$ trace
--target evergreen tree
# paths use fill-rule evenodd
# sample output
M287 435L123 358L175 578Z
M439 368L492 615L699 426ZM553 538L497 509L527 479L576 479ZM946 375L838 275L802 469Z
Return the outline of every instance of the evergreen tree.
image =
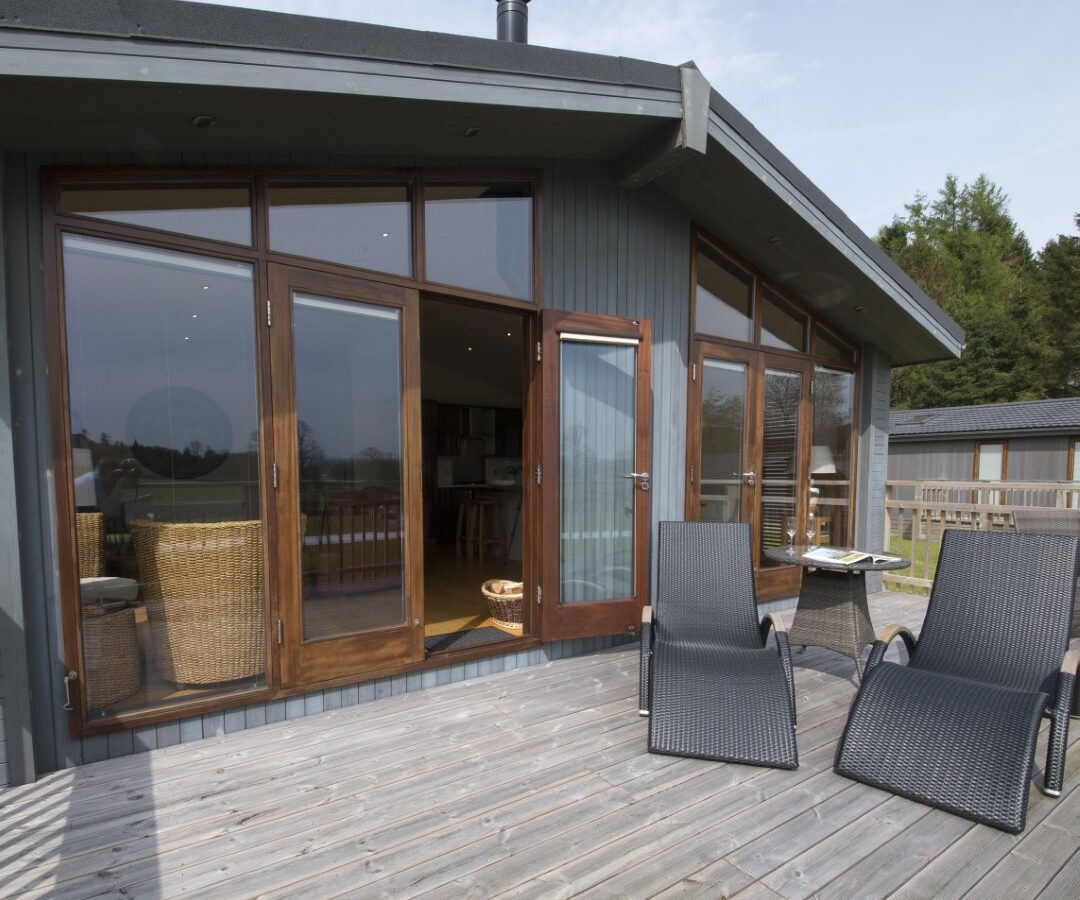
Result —
M1048 242L1038 257L1036 271L1038 312L1041 335L1047 352L1044 381L1047 394L1052 397L1068 397L1080 395L1080 236L1063 234ZM1074 216L1075 227L1080 231L1080 212Z
M900 368L893 373L893 408L935 407L1033 399L1045 396L1044 375L1049 362L1036 327L1038 321L1032 292L1036 265L1026 238L1008 212L1008 198L1000 188L984 176L963 186L950 174L932 204L921 194L905 208L906 214L879 230L876 240L902 268L966 330L966 344L962 359Z

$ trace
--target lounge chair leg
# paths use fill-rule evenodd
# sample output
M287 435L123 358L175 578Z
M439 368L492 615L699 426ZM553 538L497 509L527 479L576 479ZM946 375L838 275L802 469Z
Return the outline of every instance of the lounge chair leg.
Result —
M1069 715L1073 689L1074 677L1071 672L1061 671L1058 678L1056 702L1051 714L1051 721L1042 792L1048 796L1055 797L1060 796L1063 782L1069 727Z

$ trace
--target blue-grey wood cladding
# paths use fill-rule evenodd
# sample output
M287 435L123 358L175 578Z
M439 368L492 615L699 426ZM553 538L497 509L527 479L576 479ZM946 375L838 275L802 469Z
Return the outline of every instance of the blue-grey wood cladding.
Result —
M975 438L949 438L941 440L892 441L889 451L889 478L893 480L932 480L969 481L974 475ZM1023 437L989 433L978 440L986 442L1004 441L1007 445L1007 465L1005 477L1009 481L1037 481L1042 482L1065 481L1068 476L1068 456L1070 448L1070 437L1066 435Z
M860 416L856 503L856 545L874 550L887 550L884 546L884 497L888 463L888 440L891 379L891 359L876 346L863 346L862 353ZM867 591L879 591L882 585L881 573L866 573Z

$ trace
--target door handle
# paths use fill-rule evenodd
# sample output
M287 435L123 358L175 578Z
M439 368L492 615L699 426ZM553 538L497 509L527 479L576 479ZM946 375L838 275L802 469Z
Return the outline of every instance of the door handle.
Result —
M651 476L649 472L640 473L633 472L621 475L622 478L631 479L636 479L640 480L640 489L646 492L650 490L650 482Z
M738 472L732 472L729 474L733 477L742 478L746 479L747 486L754 487L757 475L754 471L740 473Z

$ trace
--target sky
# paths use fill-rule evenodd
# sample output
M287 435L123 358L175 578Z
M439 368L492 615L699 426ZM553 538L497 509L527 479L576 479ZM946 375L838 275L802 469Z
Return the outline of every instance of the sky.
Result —
M949 172L966 183L985 173L1011 197L1010 211L1036 251L1060 233L1076 234L1072 216L1080 211L1080 6L1079 0L806 0L534 0L530 5L530 43L677 64L693 60L714 86L871 236L919 193L934 196ZM494 0L223 0L223 4L494 38Z

